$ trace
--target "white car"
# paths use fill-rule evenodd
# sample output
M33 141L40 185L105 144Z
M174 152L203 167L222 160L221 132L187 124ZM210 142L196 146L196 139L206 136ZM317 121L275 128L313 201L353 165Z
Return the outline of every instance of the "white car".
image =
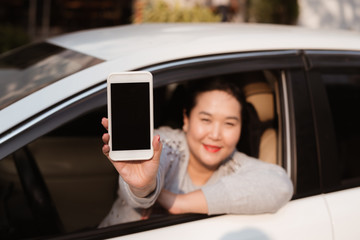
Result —
M216 239L220 240L239 239L360 239L360 157L357 151L360 145L360 33L329 30L313 30L290 26L226 24L146 24L124 26L72 33L29 45L0 56L0 239L42 238L71 239ZM239 143L239 149L262 160L283 166L293 181L295 193L292 200L276 213L256 215L229 215L211 216L195 214L178 215L158 214L146 220L97 229L98 225L108 212L116 197L117 174L101 151L101 136L104 131L100 123L102 117L106 116L106 78L111 72L142 70L153 72L154 80L155 127L166 125L181 127L181 91L183 82L219 76L237 79L254 114L248 126L248 136Z

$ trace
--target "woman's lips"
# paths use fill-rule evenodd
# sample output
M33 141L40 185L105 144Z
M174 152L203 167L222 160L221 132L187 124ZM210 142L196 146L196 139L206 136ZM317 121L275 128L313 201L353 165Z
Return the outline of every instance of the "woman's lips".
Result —
M215 153L221 150L221 147L212 145L203 144L204 148L208 151L212 153Z

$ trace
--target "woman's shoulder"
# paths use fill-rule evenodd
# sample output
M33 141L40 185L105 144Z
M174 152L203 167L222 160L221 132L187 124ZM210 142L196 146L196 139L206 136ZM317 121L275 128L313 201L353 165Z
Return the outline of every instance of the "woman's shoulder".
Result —
M253 157L241 152L237 151L235 151L232 157L235 161L240 162L242 164L257 164L255 163L259 162L261 161L254 157Z
M154 134L156 135L160 135L160 139L169 140L169 139L173 140L180 139L184 138L184 134L182 130L178 129L174 129L170 127L166 126L162 126L157 129L154 130Z
M163 145L162 150L161 157L160 161L162 166L166 166L162 169L168 169L171 165L175 171L181 171L177 169L180 166L186 165L187 160L189 156L188 151L185 134L182 130L178 129L174 129L166 126L165 127L161 127L155 130L154 133L160 135L160 139ZM171 175L168 171L167 175ZM179 164L172 164L176 162Z
M241 152L236 151L232 157L233 163L241 168L246 169L254 169L252 168L259 169L276 169L282 171L283 171L283 168L281 166L266 162L253 157L247 155Z
M160 139L164 146L165 147L178 150L183 152L186 148L186 138L184 132L180 129L174 129L170 127L166 126L164 126L159 128L154 131L155 135L160 135Z

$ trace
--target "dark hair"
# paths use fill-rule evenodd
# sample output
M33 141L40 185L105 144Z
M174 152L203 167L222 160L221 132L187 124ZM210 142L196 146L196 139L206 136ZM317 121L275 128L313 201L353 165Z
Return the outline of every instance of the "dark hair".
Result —
M242 92L237 84L233 81L220 78L214 78L210 79L198 81L194 81L186 85L185 88L187 93L184 102L184 113L189 117L191 110L195 107L198 95L205 92L216 90L222 91L226 92L237 99L241 107L241 118L243 119L244 117L245 99Z

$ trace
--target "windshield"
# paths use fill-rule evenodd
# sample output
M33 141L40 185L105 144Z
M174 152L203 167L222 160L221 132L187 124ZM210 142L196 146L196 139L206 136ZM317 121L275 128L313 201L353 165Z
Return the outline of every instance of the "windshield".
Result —
M102 60L89 56L45 42L42 42L25 47L0 57L0 110L32 93L61 79L69 75L102 62Z

